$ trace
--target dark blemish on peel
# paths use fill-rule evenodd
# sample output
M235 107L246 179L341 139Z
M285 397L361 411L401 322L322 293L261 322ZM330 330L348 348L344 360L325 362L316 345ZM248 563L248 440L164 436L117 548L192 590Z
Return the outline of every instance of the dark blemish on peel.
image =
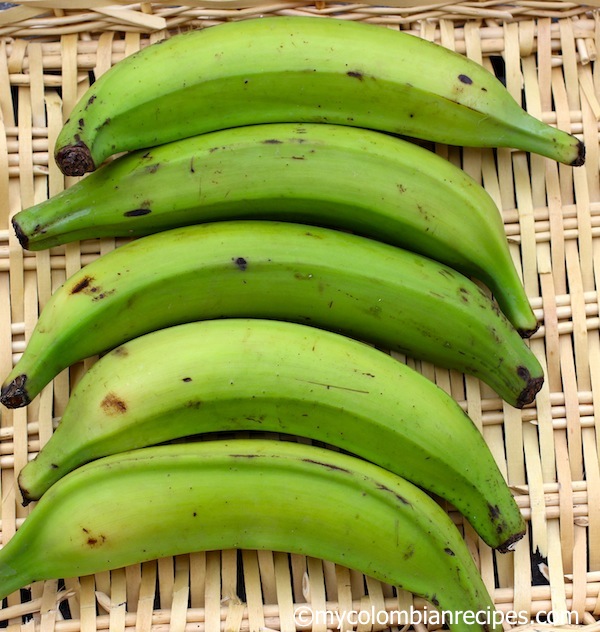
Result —
M105 121L98 126L96 127L95 131L97 132L103 128L111 123L111 121L110 117L109 117L105 119Z
M71 293L72 294L76 294L86 289L90 285L93 280L93 277L87 276L81 280L72 288Z
M498 506L489 504L488 507L489 514L491 519L493 520L497 520L500 516L500 511Z
M105 292L101 292L93 297L92 301L96 302L105 298L109 296L115 292L115 289L113 289ZM99 289L95 287L91 288L91 292L96 293Z
M93 94L95 95L91 95L86 104L85 109L86 109L94 102L97 97L97 95Z
M247 268L247 261L244 257L233 258L232 260L234 263L241 271L245 271Z
M302 461L308 463L320 466L330 470L339 471L347 473L350 473L350 471L344 468L335 465L330 463L321 462L316 460L304 458Z
M101 535L94 537L88 529L82 527L82 531L88 536L86 541L89 546L92 547L103 544L106 540L106 536Z
M192 381L192 378L190 377L186 377L182 379L182 381L187 383Z
M411 503L405 498L394 491L388 487L382 484L377 484L377 488L383 491L385 491L390 493L396 497L402 504L409 506L411 506Z
M124 212L124 216L127 217L137 217L146 215L151 214L152 210L148 208L138 208L128 211Z
M252 459L260 457L262 455L251 453L244 453L240 454L230 454L229 456L233 457L234 458L241 458Z
M458 77L459 80L464 84L470 85L474 82L473 81L469 76L462 74L461 73Z
M146 167L146 172L152 174L156 173L160 166L160 163L156 163Z
M85 125L85 120L82 118L80 118L78 122L79 129L83 129L83 128Z
M345 74L347 74L347 76L358 79L362 81L364 79L364 75L360 72L356 71L349 71Z
M112 392L107 394L100 404L101 407L106 414L111 415L124 414L127 410L127 403Z
M454 551L451 549L447 547L444 550L445 553L451 556L455 556L456 555Z
M60 467L57 464L53 463L51 465L50 463L50 468L53 469L57 469Z
M120 346L113 350L113 354L117 356L123 357L127 357L129 355L129 351L127 350L126 346Z
M263 141L263 144L282 144L282 141L277 139L268 139Z
M313 277L313 275L309 273L294 272L294 278L298 280L311 280Z

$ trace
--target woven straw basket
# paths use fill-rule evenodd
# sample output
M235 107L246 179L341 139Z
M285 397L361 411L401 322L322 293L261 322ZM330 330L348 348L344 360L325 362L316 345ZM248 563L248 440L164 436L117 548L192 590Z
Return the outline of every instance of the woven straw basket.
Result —
M177 32L255 16L302 15L334 16L404 30L450 47L503 74L508 89L519 102L523 89L530 113L583 139L587 147L587 166L575 169L520 152L436 147L437 151L484 185L501 210L515 262L542 327L529 342L546 369L546 383L535 404L519 411L506 405L478 380L401 357L453 395L481 430L514 493L530 531L512 554L495 555L450 506L446 508L462 532L499 610L520 614L511 625L532 628L581 626L600 631L600 347L597 278L600 273L600 177L599 172L600 72L595 63L600 43L600 9L556 0L429 2L393 0L386 4L284 1L268 4L250 0L217 0L104 6L104 0L27 0L0 12L0 374L6 376L19 356L49 296L71 273L119 245L112 239L82 242L37 253L23 252L9 224L11 215L71 185L51 159L54 142L64 119L90 82L133 51ZM227 630L327 630L326 624L304 625L309 619L297 616L298 608L355 613L347 630L392 630L381 613L424 607L421 600L330 562L283 553L225 550L163 559L92 576L37 583L9 597L0 611L0 626L67 632L82 630ZM0 429L1 542L7 543L31 510L22 506L15 479L22 466L45 444L59 420L72 388L94 358L66 370L26 409L2 410ZM323 529L336 515L323 516Z

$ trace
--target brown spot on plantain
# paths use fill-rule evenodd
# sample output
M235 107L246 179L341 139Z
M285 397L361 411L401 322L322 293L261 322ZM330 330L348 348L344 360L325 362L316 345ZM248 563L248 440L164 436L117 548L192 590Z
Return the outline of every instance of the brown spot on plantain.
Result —
M94 295L92 301L97 302L97 301L102 300L108 296L109 296L115 292L115 288L109 291L101 292L97 293L99 288L92 288L91 291Z
M350 471L346 469L331 463L322 462L312 459L307 458L303 458L302 461L326 468L327 469L335 471L339 471L347 473L350 473Z
M129 351L126 346L127 345L121 345L113 350L111 354L121 357L126 357L129 355Z
M500 510L498 506L499 505L493 505L489 504L488 507L489 514L492 521L496 521L500 516Z
M104 544L106 540L106 536L101 534L97 536L92 534L88 529L82 527L82 530L87 537L86 544L92 548Z
M469 303L470 298L470 294L468 290L464 287L460 287L459 290L459 296L462 302L467 303Z
M127 410L127 405L125 401L120 398L114 393L110 392L105 396L100 405L104 413L110 416L113 416L125 413Z
M245 271L247 268L248 263L247 261L244 257L239 257L235 258L232 258L233 263L240 269L238 270Z
M111 119L112 118L108 117L99 125L95 128L96 133L102 129L104 127L110 124L111 123Z
M364 79L364 74L358 71L349 71L345 74L351 78L355 78L361 81Z
M150 208L138 208L136 209L130 210L123 213L124 217L135 217L144 216L149 214L152 212Z
M381 484L377 484L377 488L381 490L389 493L396 497L403 505L411 506L411 504L408 500L385 485Z
M94 279L90 276L86 275L73 286L70 292L72 294L76 294L81 292L87 289L91 284Z

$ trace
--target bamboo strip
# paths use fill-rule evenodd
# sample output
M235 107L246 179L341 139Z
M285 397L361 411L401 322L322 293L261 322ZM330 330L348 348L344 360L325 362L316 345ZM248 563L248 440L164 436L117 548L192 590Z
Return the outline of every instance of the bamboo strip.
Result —
M186 630L225 630L224 624L229 614L229 608L225 606L219 610L219 623L213 628L208 627L205 609L188 608L186 615ZM549 586L533 586L532 616L552 610ZM509 588L495 591L494 597L499 611L505 613L514 612L514 591ZM167 630L172 612L166 608L153 610L150 631ZM265 625L269 628L279 630L279 614L277 605L264 605ZM73 620L57 622L56 629L60 632L75 632L79 630L79 621ZM598 583L588 584L585 601L588 605L596 598L599 588ZM399 612L398 601L392 598L385 598L385 612L390 613ZM105 615L96 618L96 630L108 629L109 617ZM125 617L126 629L135 628L137 620L136 614L128 612ZM244 605L240 630L251 630L248 618L248 608ZM567 615L571 612L572 598L572 584L566 584L566 598ZM336 601L327 601L325 607L327 612L344 612ZM352 601L351 612L359 612L366 605L362 599ZM415 599L411 605L417 610L423 611L428 604L420 599ZM315 612L304 608L311 608L305 603L294 603L294 611ZM105 604L110 603L108 596L97 594L98 600ZM573 615L571 625L578 619ZM299 625L296 629L302 629Z

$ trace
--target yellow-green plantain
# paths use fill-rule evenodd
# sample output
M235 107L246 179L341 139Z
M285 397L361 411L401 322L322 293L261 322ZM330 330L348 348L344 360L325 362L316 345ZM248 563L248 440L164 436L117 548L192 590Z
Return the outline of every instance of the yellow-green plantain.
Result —
M289 16L243 20L177 35L144 49L120 61L91 85L69 116L56 142L55 155L58 165L67 175L79 175L97 168L106 158L120 152L143 148L210 131L251 124L285 122L334 123L380 130L455 145L486 147L510 147L538 153L567 164L580 165L585 160L582 141L535 118L523 109L495 76L476 62L434 43L406 33L367 24L331 18Z
M47 302L23 354L3 384L0 401L11 408L25 405L65 367L150 331L185 322L228 317L255 317L312 324L482 378L511 405L521 407L533 400L543 382L543 370L535 355L490 298L468 278L431 259L367 238L330 229L291 223L263 221L227 221L173 229L137 239L100 257L69 278Z
M139 236L183 225L226 219L268 219L297 221L349 230L427 255L486 283L515 327L525 336L534 332L538 325L510 255L500 212L489 194L462 170L427 149L386 134L345 126L321 124L275 124L249 126L210 133L122 156L47 201L19 212L11 221L23 247L36 251L75 240L111 236Z
M25 500L38 500L52 484L76 467L100 457L200 433L245 430L281 432L321 441L376 463L449 501L468 519L487 544L505 551L524 534L526 524L479 430L451 397L422 375L379 350L335 333L293 323L250 319L225 319L184 324L147 334L118 347L95 363L77 384L56 431L38 455L21 470L18 480Z
M41 499L12 538L0 549L0 598L36 580L82 576L159 558L197 551L235 548L290 552L332 561L413 593L431 602L451 621L453 632L502 631L495 619L495 607L461 534L441 507L423 491L395 474L358 458L327 449L299 443L270 440L235 439L150 447L100 459L77 469L56 483Z

